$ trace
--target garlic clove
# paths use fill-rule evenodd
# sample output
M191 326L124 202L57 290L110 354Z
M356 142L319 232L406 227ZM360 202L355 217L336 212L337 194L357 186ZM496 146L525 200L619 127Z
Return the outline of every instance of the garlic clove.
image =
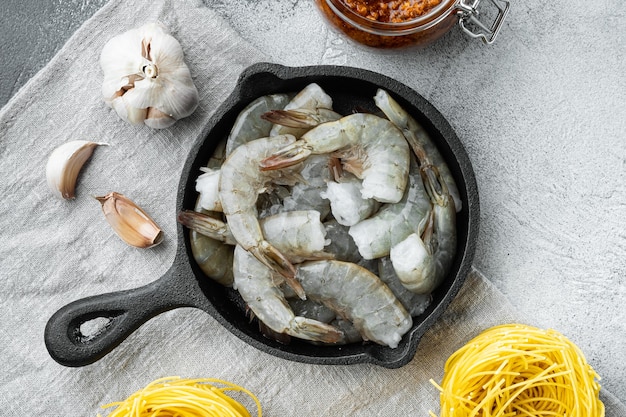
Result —
M166 74L163 76L169 80L170 88L175 89L176 94L160 94L158 98L153 106L177 119L188 117L195 111L199 103L199 97L198 92L192 80L190 73L186 66L179 68L173 75Z
M170 34L168 29L163 24L151 23L143 26L144 30L143 37L145 40L145 45L150 45L150 51L143 56L151 60L160 62L168 68L175 62L178 66L182 62L184 55L182 48L179 42Z
M161 79L157 80L147 79L139 79L134 83L134 87L125 92L123 96L129 105L136 108L145 108L152 107L160 101L160 95L163 94L163 84Z
M123 120L129 123L134 124L143 124L145 119L147 115L148 109L144 108L138 108L130 106L127 101L126 96L119 96L111 102L111 106Z
M116 192L112 192L104 196L95 197L101 204L106 219L118 236L128 244L138 248L149 248L157 245L163 241L163 232L149 215L132 201L123 195Z
M60 198L67 199L71 199L75 198L75 189L78 176L83 166L93 153L94 149L98 146L108 144L81 140L77 140L64 143L58 147L50 154L46 167L46 173L47 183L51 191Z
M147 113L144 123L148 126L155 129L161 129L169 127L173 125L177 120L153 107L149 107Z

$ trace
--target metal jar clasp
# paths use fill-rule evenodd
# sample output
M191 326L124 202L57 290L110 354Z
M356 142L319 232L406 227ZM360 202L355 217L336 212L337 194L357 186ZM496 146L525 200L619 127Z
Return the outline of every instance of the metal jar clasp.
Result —
M480 0L460 0L457 6L457 15L459 15L459 24L463 30L470 36L474 38L481 38L485 44L492 44L495 40L509 11L510 6L510 2L505 0L490 0L493 5L498 9L498 13L491 27L486 26L478 19L479 11L477 10Z

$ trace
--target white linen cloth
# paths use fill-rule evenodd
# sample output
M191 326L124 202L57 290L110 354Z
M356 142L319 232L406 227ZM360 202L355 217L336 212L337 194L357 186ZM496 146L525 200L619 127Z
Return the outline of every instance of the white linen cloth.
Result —
M189 149L213 111L231 91L242 69L266 58L240 38L225 22L199 1L110 1L75 33L58 54L0 111L1 238L0 242L1 300L0 349L5 371L0 378L0 415L95 416L103 404L124 399L156 378L177 375L185 378L208 377L224 379L246 387L260 398L265 416L308 416L323 415L378 416L427 415L429 409L438 412L438 391L428 382L430 378L440 382L447 357L476 334L493 325L523 320L490 282L474 269L454 302L423 339L413 360L405 367L391 370L372 365L324 366L295 363L265 354L239 340L204 312L188 308L167 312L149 321L104 359L83 368L67 368L52 361L44 345L43 332L48 318L62 306L82 297L141 286L160 277L171 265L175 251L175 198L182 166ZM156 19L166 24L182 46L200 96L200 106L192 116L176 123L172 128L158 131L126 124L102 101L99 53L108 38ZM129 247L116 236L105 221L98 202L91 197L112 191L122 192L148 211L165 232L165 242L146 251ZM74 201L62 201L54 198L46 186L45 167L49 153L63 142L80 139L107 143L111 146L98 148L81 173ZM625 416L626 408L604 389L601 394L609 416Z

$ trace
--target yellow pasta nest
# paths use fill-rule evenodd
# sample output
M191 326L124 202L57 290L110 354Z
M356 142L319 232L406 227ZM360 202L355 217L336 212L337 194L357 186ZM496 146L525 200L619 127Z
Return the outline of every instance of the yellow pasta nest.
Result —
M250 417L248 410L240 403L226 394L226 392L241 392L249 396L255 402L258 412L258 417L262 416L261 405L256 396L246 389L237 385L222 380L205 378L199 379L182 379L178 377L167 377L153 381L141 390L128 397L125 401L112 403L102 406L103 409L116 407L107 417L227 417Z
M556 330L544 330L520 324L508 324L491 328L480 334L450 356L445 365L441 386L430 380L441 392L441 417L490 417L531 416L604 417L604 406L599 398L600 384L596 381L601 379L588 363L579 348Z

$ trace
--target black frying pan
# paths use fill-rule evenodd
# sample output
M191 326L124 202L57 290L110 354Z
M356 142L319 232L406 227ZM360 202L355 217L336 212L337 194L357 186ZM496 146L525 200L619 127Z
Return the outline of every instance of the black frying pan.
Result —
M54 360L65 366L84 366L100 359L116 347L145 322L163 312L180 307L194 307L204 310L243 341L263 351L284 359L313 364L341 364L372 363L389 368L402 367L414 357L420 339L456 295L468 274L474 253L479 223L479 205L477 187L472 167L465 150L450 125L436 109L420 95L403 84L380 74L360 69L337 66L286 67L262 62L247 68L242 74L233 92L214 114L192 148L183 169L177 196L177 211L193 208L196 201L195 180L220 141L227 136L239 112L254 99L271 93L296 92L314 81L333 97L335 111L349 115L355 108L377 112L372 99L378 87L384 88L423 125L436 143L452 171L463 201L463 210L457 214L458 240L457 256L447 278L434 292L431 304L423 314L414 319L413 326L395 349L371 343L361 343L342 346L317 346L292 338L291 344L283 345L262 335L255 321L251 322L246 313L245 305L236 291L219 285L204 275L191 255L188 230L178 224L176 256L170 269L161 277L148 285L134 289L94 296L75 301L57 311L47 323L44 336L47 349ZM108 325L98 334L89 339L81 337L80 324L99 317L108 318Z

